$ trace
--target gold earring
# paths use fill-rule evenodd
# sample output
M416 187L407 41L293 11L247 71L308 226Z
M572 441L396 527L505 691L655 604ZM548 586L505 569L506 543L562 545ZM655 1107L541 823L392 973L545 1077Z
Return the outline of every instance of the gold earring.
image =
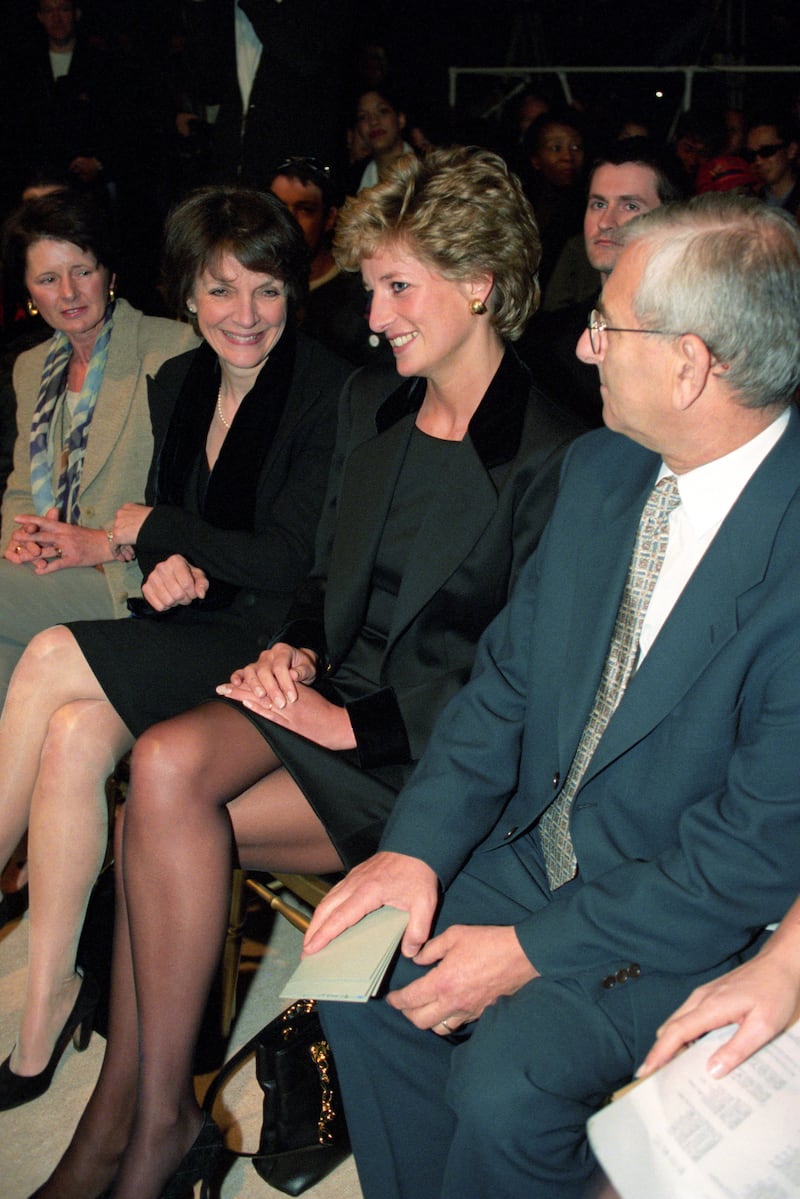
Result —
M39 311L32 299L28 299L27 304L27 311L31 317L35 317Z
M190 315L195 316L197 312L197 308L187 303L187 309Z
M476 298L471 301L469 307L471 313L476 316L485 314L487 310L486 306L482 300Z
M114 303L116 298L115 294L115 290L113 286L109 288L108 299L108 303Z

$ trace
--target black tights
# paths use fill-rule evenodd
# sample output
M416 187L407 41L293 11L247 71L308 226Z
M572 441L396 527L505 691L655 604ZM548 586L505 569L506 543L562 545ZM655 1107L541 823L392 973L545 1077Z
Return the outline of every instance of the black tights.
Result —
M218 962L227 924L234 840L244 868L336 871L342 864L313 810L251 721L230 704L210 703L146 731L133 750L128 798L116 831L116 915L108 1044L99 1079L66 1154L42 1191L42 1199L93 1199L116 1177L114 1196L120 1199L157 1199L198 1132L201 1120L192 1085L192 1058L207 996Z

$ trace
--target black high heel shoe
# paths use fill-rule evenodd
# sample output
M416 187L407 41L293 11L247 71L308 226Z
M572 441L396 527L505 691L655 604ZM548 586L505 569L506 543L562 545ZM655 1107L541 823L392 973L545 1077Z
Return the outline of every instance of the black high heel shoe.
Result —
M202 1124L196 1139L162 1192L161 1199L191 1199L194 1185L202 1179L201 1199L207 1199L212 1178L223 1159L226 1151L223 1136L218 1126L208 1113L204 1111Z
M10 1055L0 1066L0 1111L6 1111L30 1102L46 1092L49 1087L60 1059L71 1038L77 1051L84 1051L87 1047L91 1037L93 1019L99 998L99 988L90 974L84 974L79 992L72 1010L57 1040L47 1065L40 1073L30 1076L18 1075L10 1069Z
M0 902L0 930L7 924L20 918L28 908L28 883L17 891L4 893Z

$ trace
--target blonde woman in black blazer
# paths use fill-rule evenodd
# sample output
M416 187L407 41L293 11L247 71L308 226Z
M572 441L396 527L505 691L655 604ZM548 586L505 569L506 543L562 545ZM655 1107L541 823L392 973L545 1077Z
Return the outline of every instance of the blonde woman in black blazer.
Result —
M538 236L530 208L501 160L488 152L456 149L401 163L390 180L347 204L337 238L336 255L346 269L360 268L371 297L370 327L391 343L401 384L387 397L384 377L356 374L344 390L332 475L317 541L317 563L271 647L219 689L229 702L212 702L145 732L133 750L131 790L118 846L120 918L114 956L112 1028L100 1080L64 1162L40 1193L65 1198L76 1161L83 1172L81 1199L92 1199L113 1181L116 1199L151 1199L178 1192L168 1181L186 1153L181 1186L207 1173L220 1143L214 1122L201 1120L190 1078L194 1040L225 929L233 840L242 866L334 872L368 855L444 704L468 678L478 636L505 602L515 577L539 539L555 495L560 459L575 430L536 390L508 342L519 334L537 298ZM203 904L190 899L183 883L202 878Z

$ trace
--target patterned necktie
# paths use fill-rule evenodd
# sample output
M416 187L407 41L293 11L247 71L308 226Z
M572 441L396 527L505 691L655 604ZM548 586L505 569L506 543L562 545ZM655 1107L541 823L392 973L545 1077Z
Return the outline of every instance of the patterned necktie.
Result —
M670 512L681 502L674 475L663 476L652 490L643 510L625 585L600 682L593 705L561 792L542 815L539 825L544 858L551 890L555 890L575 876L577 864L569 829L571 807L586 770L601 738L624 692L636 662L642 625L667 549Z

